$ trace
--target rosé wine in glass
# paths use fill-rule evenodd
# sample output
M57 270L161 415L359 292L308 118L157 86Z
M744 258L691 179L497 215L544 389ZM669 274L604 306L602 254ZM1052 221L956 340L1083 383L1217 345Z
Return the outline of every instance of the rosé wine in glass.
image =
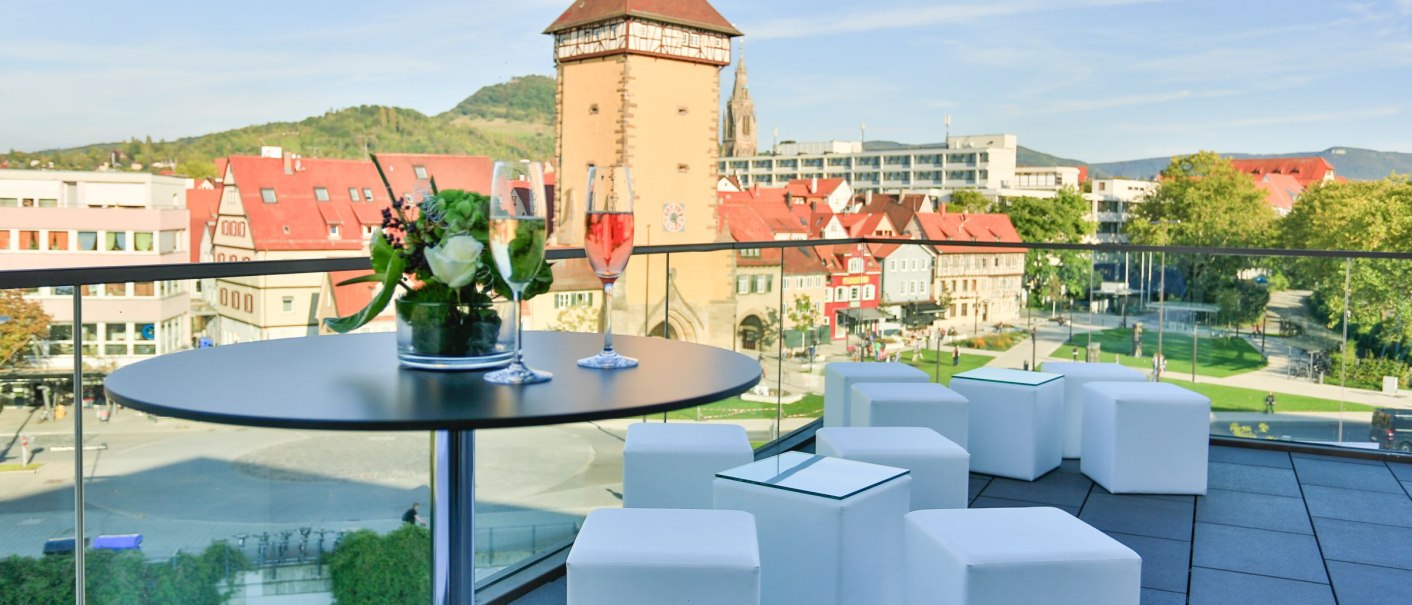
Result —
M634 223L634 215L630 212L587 212L586 217L586 232L584 245L587 258L596 275L605 283L613 283L622 274L633 251Z
M630 169L626 166L595 167L590 165L588 176L584 247L590 265L604 285L603 320L604 348L596 355L578 360L578 365L587 368L610 370L638 367L638 360L620 355L614 350L612 342L612 301L614 284L624 271L633 250L635 229L633 210L633 194Z

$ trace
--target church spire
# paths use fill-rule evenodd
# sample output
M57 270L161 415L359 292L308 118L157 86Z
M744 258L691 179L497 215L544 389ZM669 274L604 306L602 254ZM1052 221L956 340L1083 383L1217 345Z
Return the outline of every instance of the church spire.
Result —
M744 59L743 43L737 66L732 94L727 106L725 129L723 140L723 155L730 157L740 157L757 155L754 106L748 91L748 77Z

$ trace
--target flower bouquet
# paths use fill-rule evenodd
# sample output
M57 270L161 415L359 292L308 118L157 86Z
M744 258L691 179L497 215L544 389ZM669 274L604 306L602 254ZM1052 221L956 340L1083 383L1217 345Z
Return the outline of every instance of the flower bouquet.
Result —
M404 199L395 199L390 209L384 209L382 227L371 239L372 274L340 283L378 282L382 285L364 309L350 316L325 320L328 328L344 334L365 325L385 309L400 287L403 292L396 302L399 358L404 365L432 369L480 369L509 364L511 353L502 341L502 320L492 303L510 298L510 288L498 270L489 250L489 199L481 194L449 189L426 197L415 206ZM548 291L552 283L552 272L543 265L521 295L524 300Z

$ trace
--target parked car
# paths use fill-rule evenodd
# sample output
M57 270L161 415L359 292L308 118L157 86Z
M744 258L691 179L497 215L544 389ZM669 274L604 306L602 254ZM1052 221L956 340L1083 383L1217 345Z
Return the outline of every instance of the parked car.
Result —
M1405 452L1412 452L1412 410L1388 408L1377 408L1372 415L1370 431L1370 440L1377 443L1380 449L1393 449Z

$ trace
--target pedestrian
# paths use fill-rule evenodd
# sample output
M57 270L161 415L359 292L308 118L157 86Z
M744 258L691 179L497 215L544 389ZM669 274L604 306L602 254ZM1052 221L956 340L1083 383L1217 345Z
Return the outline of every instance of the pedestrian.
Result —
M1024 371L1029 371L1030 367L1029 362L1028 360L1024 360L1022 363L1022 367Z
M959 359L960 355L959 350L959 345L953 345L953 353L952 358L953 362L953 366L959 366Z
M1275 397L1272 391L1268 391L1265 400L1265 405L1264 414L1272 414L1274 411L1275 401Z
M419 502L414 502L411 506L402 516L402 523L410 525L425 525L425 521L419 513Z
M1074 362L1077 362L1078 358L1078 352L1077 347L1072 347L1071 350L1071 357Z

